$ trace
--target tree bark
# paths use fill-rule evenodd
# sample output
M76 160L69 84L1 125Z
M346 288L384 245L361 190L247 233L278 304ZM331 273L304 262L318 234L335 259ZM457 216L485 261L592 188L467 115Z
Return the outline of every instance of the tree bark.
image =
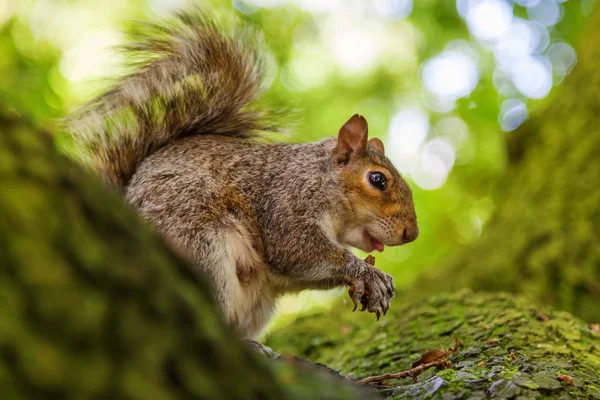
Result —
M578 64L558 90L549 106L511 135L509 150L510 164L497 188L500 195L497 212L476 243L467 247L450 263L429 271L417 286L422 293L431 293L441 287L451 290L467 287L478 290L500 290L527 294L575 314L589 321L600 320L600 191L600 55L600 11L596 11L587 23L578 47Z
M34 126L0 108L0 396L4 399L212 399L348 399L369 398L374 392L361 390L336 376L289 363L269 361L254 354L232 335L220 318L205 283L186 262L181 260L124 205L119 195L107 191L100 182L54 151L50 137L39 134Z

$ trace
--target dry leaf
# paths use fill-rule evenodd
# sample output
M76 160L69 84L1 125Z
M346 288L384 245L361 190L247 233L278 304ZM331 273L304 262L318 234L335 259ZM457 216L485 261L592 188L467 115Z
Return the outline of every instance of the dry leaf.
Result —
M451 354L455 354L458 350L462 343L459 339L455 338L455 342L454 347L449 348L447 351L443 349L435 349L422 354L421 358L412 364L412 368L418 367L419 365L431 363L445 358Z
M574 380L571 376L564 374L559 374L556 379L560 381L562 381L572 386L574 386Z
M416 361L412 364L412 368L415 368L423 364L427 364L444 358L447 356L447 352L443 350L438 349L434 349L423 354L420 359Z
M484 343L487 345L492 345L499 344L500 342L500 340L495 338L491 338L493 339L489 339Z
M357 383L362 385L370 383L377 383L381 384L384 380L391 379L398 379L408 377L412 377L413 383L417 383L417 378L421 373L429 368L436 367L444 369L450 368L452 364L449 360L445 359L448 355L457 353L462 342L456 338L454 346L446 351L442 349L431 350L423 354L419 360L412 364L412 369L395 373L389 373L381 375L367 377L357 382Z
M538 320L546 322L550 319L548 315L542 312L538 312L537 317Z
M512 360L515 361L517 360L517 357L514 352L510 352L510 354L509 355Z
M340 327L340 332L345 335L351 333L353 330L352 325L348 324L345 324Z

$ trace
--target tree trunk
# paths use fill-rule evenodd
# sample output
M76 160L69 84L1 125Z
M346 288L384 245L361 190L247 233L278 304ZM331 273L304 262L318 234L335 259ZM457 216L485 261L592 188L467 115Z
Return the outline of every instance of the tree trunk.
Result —
M479 290L500 290L528 294L590 321L600 320L600 183L600 45L600 11L596 11L589 21L578 47L579 63L558 90L549 107L513 133L509 143L510 164L497 189L501 196L496 214L477 242L467 247L448 265L429 271L426 277L417 286L429 293L441 287L450 290L468 287Z
M453 365L448 369L435 371L431 369L419 376L415 385L408 379L391 381L392 388L380 387L380 392L393 398L442 399L527 398L600 398L600 334L594 332L582 321L563 311L550 311L549 307L535 301L510 294L475 294L468 290L450 296L444 295L402 306L395 303L388 314L376 323L373 314L352 313L350 304L338 304L329 313L302 317L289 326L271 334L268 344L278 351L296 354L328 365L333 368L357 378L407 370L426 351L444 346L450 347L456 338L464 343L457 354L449 357ZM575 379L573 387L556 379L562 373Z
M281 362L270 362L254 354L235 338L220 319L205 283L126 207L118 195L106 191L101 183L53 150L51 139L38 134L33 126L0 109L0 392L3 399L234 399L297 399L320 398L332 399L363 398L371 396L336 376Z

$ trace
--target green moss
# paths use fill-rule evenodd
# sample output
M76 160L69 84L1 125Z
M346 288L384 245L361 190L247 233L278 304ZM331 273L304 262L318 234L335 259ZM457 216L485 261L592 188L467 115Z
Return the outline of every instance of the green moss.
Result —
M274 350L301 355L313 361L320 362L356 378L409 369L422 353L441 346L450 347L455 337L464 343L458 354L449 357L453 365L451 370L430 370L421 375L415 385L408 379L395 381L396 389L382 389L383 393L396 398L448 398L461 397L486 398L492 395L521 395L527 397L560 398L576 390L593 392L600 383L600 337L588 330L585 323L565 312L553 311L542 304L527 298L504 294L477 294L467 290L453 295L437 296L424 301L416 301L400 307L395 304L385 318L377 323L372 315L349 312L347 304L341 302L329 313L302 317L289 326L271 333L267 342ZM574 388L555 379L559 372L572 376L578 384ZM547 314L551 320L544 322L537 318L539 311ZM319 343L306 346L312 336L319 338ZM499 339L499 344L486 344L487 339ZM511 351L517 359L510 358Z

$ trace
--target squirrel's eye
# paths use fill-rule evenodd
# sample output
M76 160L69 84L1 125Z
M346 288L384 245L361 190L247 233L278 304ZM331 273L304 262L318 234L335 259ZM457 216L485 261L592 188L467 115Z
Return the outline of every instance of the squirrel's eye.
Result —
M384 191L387 185L387 180L384 174L378 172L374 172L369 174L369 180L372 185L378 189Z

